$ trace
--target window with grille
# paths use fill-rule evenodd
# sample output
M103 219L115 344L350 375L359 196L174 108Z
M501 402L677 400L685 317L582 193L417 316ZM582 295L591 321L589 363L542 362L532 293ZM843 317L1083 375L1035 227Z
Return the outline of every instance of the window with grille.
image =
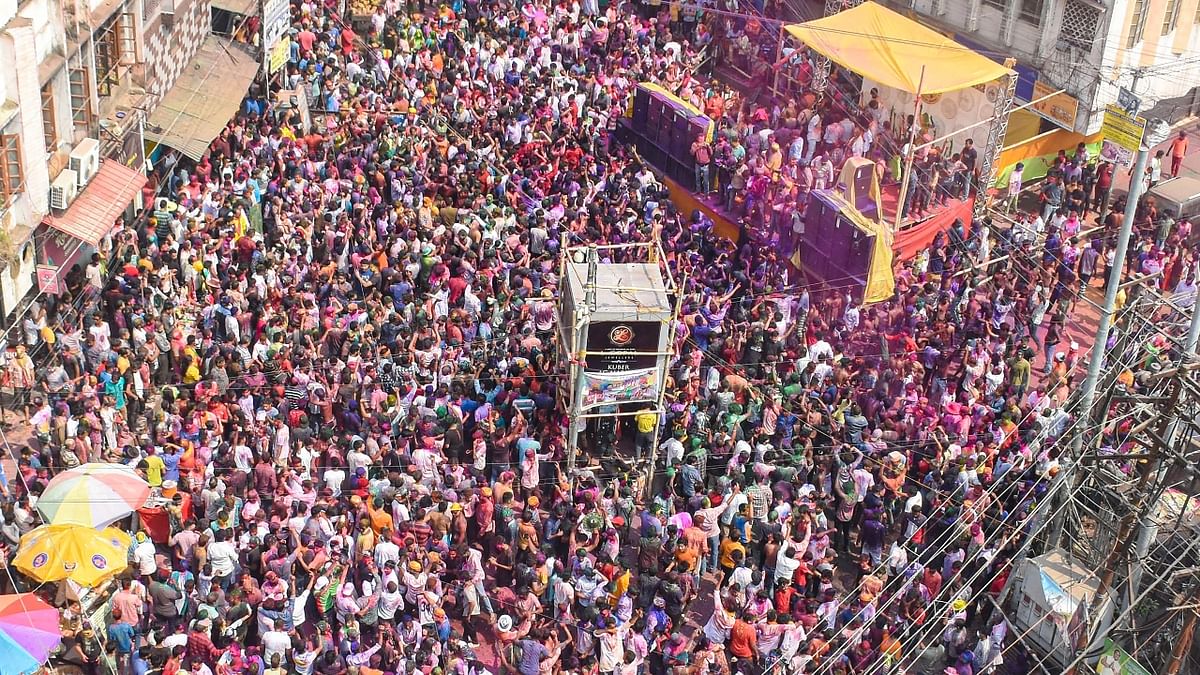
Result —
M12 200L23 188L23 182L20 140L18 134L0 134L0 209L6 209L10 204Z
M117 17L113 16L98 32L95 39L95 60L97 71L97 91L100 96L111 96L112 88L120 84L121 47L119 34L120 30L117 21Z
M1044 0L1021 0L1020 17L1025 20L1036 25L1040 25L1041 20L1044 8Z
M47 152L53 153L56 150L58 143L53 92L49 83L41 89L43 132Z
M982 0L984 5L993 7L1002 11L1002 12L1006 10L1009 4L1009 0Z
M1163 22L1161 35L1165 36L1170 34L1175 29L1180 11L1180 0L1168 0Z
M1100 25L1101 9L1083 0L1067 0L1063 10L1063 20L1060 32L1060 38L1072 45L1085 49L1090 50L1096 40Z
M92 112L90 94L89 73L84 67L70 69L69 76L70 99L73 123L84 126L90 126L92 119Z
M135 17L132 11L124 11L118 16L117 34L118 49L121 63L127 65L138 63L137 52L136 29Z
M1135 0L1133 15L1127 42L1127 48L1132 48L1142 40L1147 21L1149 10L1149 2L1146 0Z

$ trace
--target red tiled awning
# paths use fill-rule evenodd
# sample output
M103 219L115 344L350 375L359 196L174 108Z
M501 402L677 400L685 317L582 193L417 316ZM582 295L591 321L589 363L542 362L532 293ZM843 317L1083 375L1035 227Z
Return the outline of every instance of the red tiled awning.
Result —
M97 173L62 215L50 215L44 220L50 227L96 247L113 228L116 221L140 192L148 180L144 174L112 160L103 159Z

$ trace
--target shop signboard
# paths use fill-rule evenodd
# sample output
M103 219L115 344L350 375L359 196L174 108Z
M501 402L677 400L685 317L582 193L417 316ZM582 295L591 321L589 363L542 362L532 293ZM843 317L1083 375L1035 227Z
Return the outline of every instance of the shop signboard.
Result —
M1034 83L1032 101L1036 101L1029 107L1037 114L1067 130L1074 130L1078 114L1079 102L1076 98L1064 92L1059 92L1060 87L1039 80Z

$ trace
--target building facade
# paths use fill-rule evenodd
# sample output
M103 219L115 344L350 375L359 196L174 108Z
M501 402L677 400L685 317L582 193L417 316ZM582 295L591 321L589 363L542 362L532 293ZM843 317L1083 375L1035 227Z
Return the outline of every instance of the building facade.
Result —
M49 212L49 194L51 182L66 165L74 143L86 134L86 125L76 124L72 106L70 71L66 67L67 43L61 8L54 0L0 0L0 64L5 64L0 70L0 268L0 315L10 316L21 299L34 287L37 253L34 235L41 218Z
M11 316L34 286L54 293L66 272L106 245L113 224L142 205L145 182L145 120L176 83L211 32L211 0L0 0L0 157L0 277L0 318Z
M889 0L884 3L954 35L961 42L999 58L1010 54L1018 60L1018 98L1028 102L1061 91L1038 106L1036 112L1048 122L1040 131L1045 132L1052 126L1087 136L1099 132L1106 106L1120 102L1127 108L1136 106L1142 116L1174 122L1196 112L1197 88L1200 77L1200 0Z

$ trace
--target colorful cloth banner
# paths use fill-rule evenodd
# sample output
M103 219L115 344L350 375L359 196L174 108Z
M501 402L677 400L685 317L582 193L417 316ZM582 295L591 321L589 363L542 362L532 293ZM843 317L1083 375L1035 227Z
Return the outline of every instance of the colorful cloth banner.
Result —
M583 373L583 384L582 407L585 409L601 405L609 405L635 401L655 400L658 396L657 368L651 368L617 373Z

